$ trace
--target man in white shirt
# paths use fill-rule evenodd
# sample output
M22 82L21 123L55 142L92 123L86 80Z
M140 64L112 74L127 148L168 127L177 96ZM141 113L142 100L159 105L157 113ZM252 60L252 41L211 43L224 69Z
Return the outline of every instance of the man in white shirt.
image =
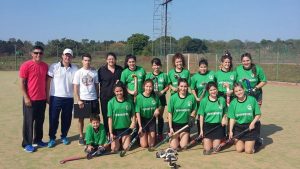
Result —
M76 72L75 75L73 82L74 86L74 95L77 99L79 107L79 108L83 108L88 104L92 105L91 106L91 112L96 114L100 113L98 97L99 93L99 88L98 75L96 70L92 68L91 67L91 55L89 54L84 54L82 57L82 63L83 67ZM83 129L84 127L84 120L83 118L79 118L79 145L84 145Z
M51 148L56 145L55 138L56 140L56 133L58 128L60 112L61 112L61 142L65 145L69 144L69 140L67 139L67 135L71 124L74 99L73 98L73 80L75 73L78 69L76 65L71 63L73 56L73 51L67 48L63 52L61 59L58 63L55 63L50 66L48 71L47 90L47 100L49 104L49 135L50 139L48 143L48 147Z

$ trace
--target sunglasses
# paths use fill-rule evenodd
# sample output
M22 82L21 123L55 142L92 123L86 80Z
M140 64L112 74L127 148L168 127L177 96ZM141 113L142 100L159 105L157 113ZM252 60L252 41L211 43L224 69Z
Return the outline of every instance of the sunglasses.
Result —
M37 55L38 54L43 55L43 52L32 52Z

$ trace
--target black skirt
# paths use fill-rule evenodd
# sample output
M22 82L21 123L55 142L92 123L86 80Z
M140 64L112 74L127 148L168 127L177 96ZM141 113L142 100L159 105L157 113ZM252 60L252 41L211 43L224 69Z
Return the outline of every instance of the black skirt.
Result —
M176 123L172 122L172 126L174 131L175 132L179 130L185 126L186 124L187 126L187 123L179 124L181 123ZM190 127L188 127L186 128L181 132L185 132L190 133Z
M146 133L151 132L155 132L156 130L156 118L147 118L141 117L141 121L143 129L143 132L148 132ZM145 128L145 126L149 121L149 123Z
M258 122L255 124L255 128L253 130L246 132L238 137L237 139L239 140L246 141L254 141L259 137L260 129L260 122ZM239 134L248 128L249 128L250 123L242 124L238 124L237 122L234 126L234 130L233 132L234 136L235 136Z
M225 125L224 127L222 126L216 128L215 128L216 126L221 125L220 123L204 123L203 128L204 138L213 139L211 140L217 139L221 139L225 138ZM209 131L210 131L212 132L210 132L211 133L205 134ZM215 129L212 131L211 130L213 129L214 127Z

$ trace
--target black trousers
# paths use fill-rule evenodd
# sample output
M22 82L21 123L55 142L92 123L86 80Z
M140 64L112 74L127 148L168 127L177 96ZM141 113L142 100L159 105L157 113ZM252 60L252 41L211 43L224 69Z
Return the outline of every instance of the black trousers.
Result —
M103 99L103 97L100 101L101 105L101 110L103 118L103 121L106 132L109 132L108 121L107 113L108 109L107 111L107 107L109 100L107 99Z
M31 102L32 106L31 107L25 106L24 99L23 101L23 136L22 147L24 147L28 145L32 145L34 143L38 143L36 142L42 141L43 135L43 125L45 116L46 100L34 101Z

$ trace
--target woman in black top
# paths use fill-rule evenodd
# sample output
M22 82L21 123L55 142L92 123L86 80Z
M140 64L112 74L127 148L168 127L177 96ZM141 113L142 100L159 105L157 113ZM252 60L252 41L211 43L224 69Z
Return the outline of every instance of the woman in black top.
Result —
M100 67L98 71L98 77L100 85L100 96L101 110L103 118L104 126L107 133L109 132L108 126L107 109L107 104L110 99L114 97L113 88L114 84L120 79L123 68L121 66L117 65L116 64L116 55L113 53L108 53L106 56L106 61L107 63L103 66Z

